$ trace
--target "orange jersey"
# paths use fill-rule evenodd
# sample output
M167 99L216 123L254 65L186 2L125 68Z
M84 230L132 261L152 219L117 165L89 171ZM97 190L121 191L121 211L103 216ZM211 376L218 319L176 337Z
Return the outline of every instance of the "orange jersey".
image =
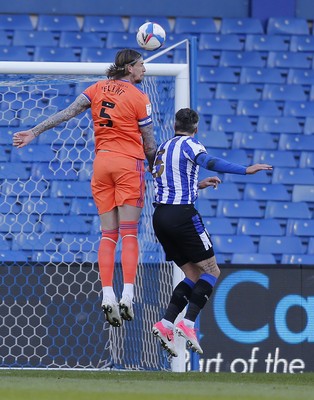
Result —
M152 123L151 112L151 105L148 96L134 85L127 81L123 80L108 80L99 81L86 89L83 93L91 102L91 109L94 126L96 152L99 150L107 150L116 152L139 159L145 159L142 140L142 136L139 128L146 126Z

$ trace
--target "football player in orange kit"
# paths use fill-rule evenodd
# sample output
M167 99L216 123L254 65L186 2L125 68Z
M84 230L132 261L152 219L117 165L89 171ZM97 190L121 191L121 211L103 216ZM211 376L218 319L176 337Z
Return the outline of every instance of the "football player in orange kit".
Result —
M156 144L153 131L151 103L147 95L135 85L143 80L145 71L144 62L140 53L131 49L124 49L117 52L114 63L110 65L106 73L108 79L99 81L84 90L70 106L45 120L30 130L17 132L13 137L13 145L20 149L26 145L43 132L54 127L91 108L95 138L95 155L91 185L93 197L100 217L102 236L98 252L99 269L103 296L102 307L108 321L112 326L119 327L122 323L122 319L131 321L134 317L133 306L134 288L138 259L138 223L144 203L144 162L145 156L151 169L156 151ZM124 284L121 299L118 304L113 285L115 251L119 233L122 241L122 250L121 259Z

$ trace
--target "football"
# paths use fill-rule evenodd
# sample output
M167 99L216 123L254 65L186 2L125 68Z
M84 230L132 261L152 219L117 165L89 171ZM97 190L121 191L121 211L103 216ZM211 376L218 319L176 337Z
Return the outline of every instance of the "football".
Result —
M139 45L142 48L149 51L153 51L159 49L164 43L166 39L166 35L165 31L159 24L152 22L147 22L139 27L136 38Z

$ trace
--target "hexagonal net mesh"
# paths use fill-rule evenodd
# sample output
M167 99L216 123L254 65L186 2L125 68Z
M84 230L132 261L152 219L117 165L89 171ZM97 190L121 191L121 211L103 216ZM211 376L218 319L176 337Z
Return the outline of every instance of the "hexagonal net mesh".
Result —
M147 173L146 204L141 217L139 229L140 255L135 297L135 320L119 329L109 327L101 311L101 287L98 276L97 253L100 234L99 219L91 196L90 181L94 151L92 122L88 111L70 121L42 134L28 146L18 149L12 147L12 134L17 131L28 129L72 102L83 89L100 78L95 76L1 76L0 89L1 102L0 115L1 132L0 171L1 196L0 201L0 249L1 293L0 318L1 330L0 363L2 367L109 368L116 367L132 369L169 369L170 363L151 333L152 324L159 319L169 299L172 287L172 267L163 261L163 253L154 235L151 222L153 193L152 182ZM149 93L153 106L156 135L158 142L172 135L174 111L174 77L146 77L144 90ZM116 293L121 293L122 275L120 261L120 243L118 243L115 276Z

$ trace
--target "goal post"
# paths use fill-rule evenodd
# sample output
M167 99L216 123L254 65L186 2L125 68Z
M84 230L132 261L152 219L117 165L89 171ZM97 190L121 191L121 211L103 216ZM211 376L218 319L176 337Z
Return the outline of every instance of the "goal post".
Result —
M19 172L7 178L3 171L0 204L10 217L6 222L8 231L0 231L0 235L14 250L19 249L21 237L41 239L42 251L37 251L37 256L30 255L25 264L4 257L0 259L1 283L7 287L0 316L2 325L7 324L4 315L15 304L12 295L18 289L13 285L21 285L26 280L28 293L19 296L26 305L27 315L23 318L18 315L24 308L19 309L16 316L12 316L0 354L3 367L102 368L112 365L130 369L170 369L176 372L185 372L185 344L183 338L176 338L179 349L179 356L171 361L162 351L151 333L152 324L160 317L170 298L172 289L182 278L182 271L174 265L171 274L159 248L156 252L151 224L153 189L152 180L147 176L146 203L141 217L142 235L139 239L141 248L144 252L140 255L138 276L136 284L135 301L141 304L134 309L140 313L135 317L141 320L136 327L117 330L104 324L104 333L98 325L96 337L104 339L104 359L97 360L93 352L97 353L100 349L87 341L87 348L93 360L74 361L79 346L86 336L83 326L90 332L91 327L87 327L88 313L97 308L101 319L100 307L90 303L98 302L99 283L93 267L97 262L95 245L87 233L78 234L72 243L64 245L65 235L49 230L49 221L44 224L45 214L54 201L59 201L65 193L53 195L50 203L47 192L59 183L54 180L54 174L63 173L72 199L64 207L74 207L76 182L71 180L72 172L78 176L78 188L83 192L88 190L84 180L90 176L92 157L91 153L81 164L83 151L91 152L91 124L83 118L56 131L51 140L51 146L55 158L45 164L52 173L52 178L37 173L33 166L37 156L31 161L22 158L22 163L29 172L29 177L19 177ZM1 90L2 100L7 104L1 112L7 120L7 133L25 129L51 115L52 111L39 101L36 92L47 94L54 90L59 94L64 81L80 81L88 75L91 84L93 79L103 77L109 64L105 63L37 62L0 62ZM174 114L178 109L191 106L189 63L179 64L149 63L145 64L146 74L143 84L153 103L153 119L158 120L158 130L163 131L158 139L165 140L173 133ZM60 303L56 309L71 313L76 306L77 297L84 296L87 306L76 313L76 318L82 338L71 336L75 349L71 350L68 341L61 347L59 355L56 343L49 344L49 350L54 352L53 356L45 353L46 341L40 334L49 335L55 322L51 318L49 327L29 327L31 323L39 324L48 319L44 314L46 304L34 305L33 315L31 310L32 302L36 303L36 295L39 302L49 294ZM66 332L72 332L71 319L66 317L64 322L58 320L58 338ZM60 296L66 296L65 286L66 282L74 282L69 285L69 291L74 290L71 306L63 306ZM171 85L165 89L166 93L161 97L159 83L149 79L171 77ZM72 152L81 140L75 129L81 125L85 142L73 160ZM76 210L78 220L82 218L87 227L97 224L97 218L89 219ZM71 136L71 146L60 145L60 137L64 138L69 131ZM127 334L138 336L140 350L135 352L133 338ZM24 116L30 100L34 101L35 116L30 109L28 114ZM27 241L25 254L33 254L35 249ZM47 277L41 277L36 270L36 265L44 265L42 272ZM25 90L31 90L34 95L22 101ZM118 262L116 279L122 280L121 267ZM166 112L163 107L167 101L174 102ZM10 333L15 330L21 332L15 340ZM152 300L148 292L153 290L159 291ZM49 132L44 132L48 139L43 142L49 147ZM87 283L82 277L87 270ZM31 275L24 279L24 270ZM59 283L62 288L61 293L56 287ZM19 76L10 84L8 80ZM31 264L31 269L22 270ZM34 361L33 352L39 361ZM62 98L66 104L66 93ZM44 290L45 296L38 295ZM32 221L32 213L37 215ZM80 258L76 257L76 251L80 254ZM42 84L46 88L39 90ZM22 111L16 108L22 105ZM0 172L3 165L0 160ZM15 358L21 352L21 358ZM55 89L54 81L58 82ZM87 239L82 241L84 234ZM49 98L55 100L57 96Z

